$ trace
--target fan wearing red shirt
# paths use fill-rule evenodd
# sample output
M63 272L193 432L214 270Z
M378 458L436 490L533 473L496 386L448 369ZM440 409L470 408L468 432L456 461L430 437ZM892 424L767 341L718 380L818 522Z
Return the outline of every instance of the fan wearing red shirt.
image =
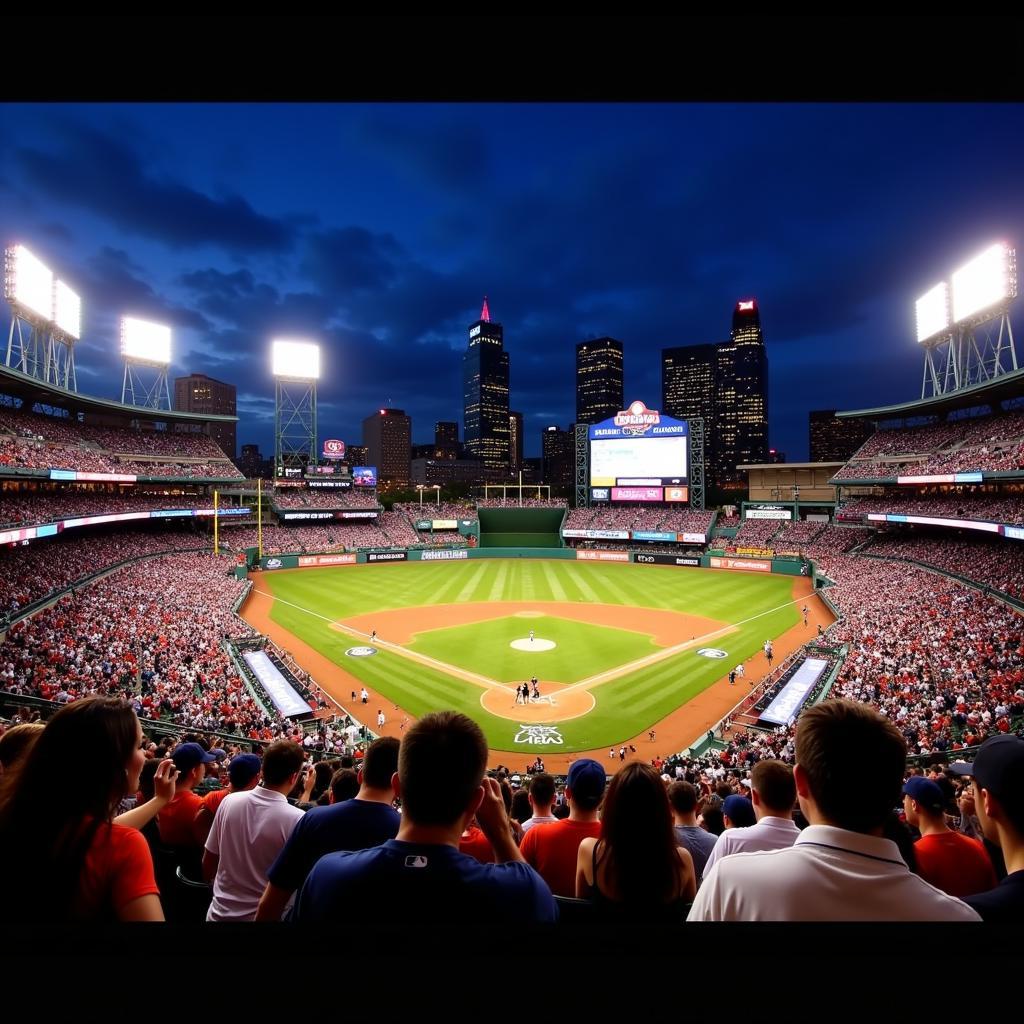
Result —
M997 883L995 872L988 855L981 843L974 839L953 831L946 825L944 815L945 796L936 781L913 775L903 786L905 816L908 823L919 829L923 836L913 846L919 875L927 882L950 895L962 899L994 888Z
M197 861L201 857L202 843L195 824L196 817L202 806L202 799L191 790L205 778L206 765L215 761L216 757L194 742L180 744L171 755L179 774L175 798L156 816L161 842L168 846L183 850L194 851Z
M579 846L583 838L599 838L601 827L598 814L607 781L604 768L594 760L584 759L573 763L568 774L565 795L570 811L569 817L553 824L536 825L525 833L520 849L524 858L545 880L554 895L575 898L576 890L576 869Z

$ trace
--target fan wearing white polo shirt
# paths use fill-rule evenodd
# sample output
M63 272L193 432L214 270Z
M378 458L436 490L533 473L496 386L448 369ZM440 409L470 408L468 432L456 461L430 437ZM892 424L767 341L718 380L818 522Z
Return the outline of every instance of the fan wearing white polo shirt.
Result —
M979 915L963 902L944 893L910 872L895 843L883 837L884 823L900 798L906 761L906 741L895 725L864 704L839 699L825 701L801 714L796 737L794 780L801 810L811 824L801 832L790 849L737 854L722 858L707 872L687 920L694 921L979 921Z
M753 826L728 829L719 836L704 868L705 876L719 859L735 853L775 850L791 847L800 833L792 818L796 795L792 768L781 761L768 759L757 762L751 773L751 796L756 822Z
M218 807L207 842L203 858L204 877L213 883L213 899L207 915L207 921L253 921L266 882L268 872L304 812L288 803L287 796L298 780L304 760L302 748L292 741L280 740L268 746L263 759L261 785L256 789L227 796Z

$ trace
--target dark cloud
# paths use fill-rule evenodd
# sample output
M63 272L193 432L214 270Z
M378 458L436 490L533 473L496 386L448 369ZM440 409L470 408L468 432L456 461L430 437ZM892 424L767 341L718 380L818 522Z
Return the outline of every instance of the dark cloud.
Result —
M15 150L14 159L25 185L57 202L80 208L114 224L126 234L153 238L174 249L210 243L232 252L287 250L294 242L292 226L259 214L243 197L231 193L217 199L160 175L144 164L138 154L121 141L90 127L65 121L61 134L63 145L54 151L25 146Z
M389 234L375 234L362 227L350 226L311 235L307 242L307 252L301 269L326 291L342 296L351 291L367 291L386 289L394 282L399 272L399 261L408 259L395 238Z

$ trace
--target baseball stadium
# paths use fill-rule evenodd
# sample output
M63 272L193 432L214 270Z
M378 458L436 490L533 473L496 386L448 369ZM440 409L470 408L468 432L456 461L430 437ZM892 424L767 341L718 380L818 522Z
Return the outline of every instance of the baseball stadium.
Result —
M801 726L854 707L901 747L904 795L937 792L969 833L969 763L992 742L1021 735L1024 714L1024 377L1005 327L1016 288L1012 249L1000 250L1002 290L954 322L935 318L935 296L924 296L918 308L925 383L922 396L901 404L840 412L834 426L858 425L866 438L841 462L733 465L746 481L735 502L706 508L704 423L667 415L637 398L604 420L574 427L571 487L486 482L468 499L421 486L418 500L396 500L374 465L348 464L344 442L316 435L316 347L274 341L277 449L270 479L243 472L234 461L234 414L172 410L169 398L170 328L125 317L121 324L122 400L89 396L76 384L77 297L53 285L42 257L17 244L6 252L11 327L0 388L0 758L6 778L30 778L53 735L94 709L139 725L118 810L152 857L157 883L130 904L153 920L228 919L200 842L174 835L171 807L204 803L215 836L239 789L269 786L298 817L362 792L376 759L437 728L438 712L458 712L482 731L487 751L482 802L466 813L466 843L483 830L484 863L503 860L492 830L498 817L528 852L533 814L548 827L598 778L591 823L597 829L598 802L640 776L695 794L693 826L720 837L764 802L758 765L773 764L793 782ZM943 892L913 906L927 913L975 914ZM299 919L316 920L306 885L295 900ZM585 912L552 883L564 914ZM8 874L19 848L4 831ZM851 901L838 914L881 914Z

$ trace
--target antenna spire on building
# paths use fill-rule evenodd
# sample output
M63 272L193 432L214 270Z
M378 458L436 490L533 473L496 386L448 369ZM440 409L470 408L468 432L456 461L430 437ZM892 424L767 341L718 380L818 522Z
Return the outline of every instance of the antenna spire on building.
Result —
M482 310L480 319L484 322L490 322L490 318L487 299L487 295L484 295Z

